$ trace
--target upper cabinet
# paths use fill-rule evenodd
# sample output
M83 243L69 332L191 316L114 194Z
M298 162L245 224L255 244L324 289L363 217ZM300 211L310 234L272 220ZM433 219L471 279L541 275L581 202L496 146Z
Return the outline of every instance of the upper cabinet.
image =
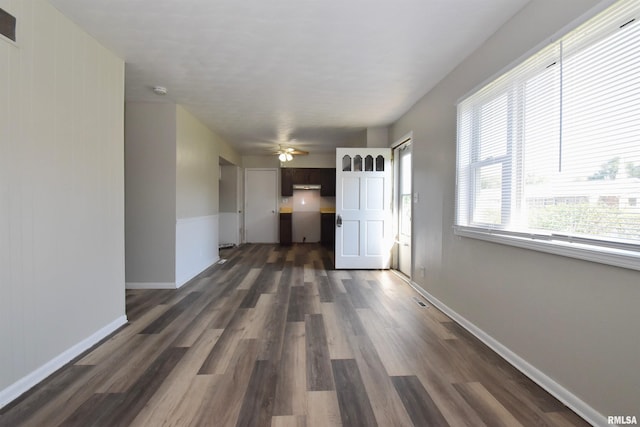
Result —
M289 197L293 195L294 173L295 168L281 168L281 195L284 196Z
M287 197L293 196L293 185L321 185L320 195L324 197L335 197L335 168L281 168L281 195Z
M336 168L328 168L326 169L321 169L322 173L320 194L324 197L335 197L336 191Z

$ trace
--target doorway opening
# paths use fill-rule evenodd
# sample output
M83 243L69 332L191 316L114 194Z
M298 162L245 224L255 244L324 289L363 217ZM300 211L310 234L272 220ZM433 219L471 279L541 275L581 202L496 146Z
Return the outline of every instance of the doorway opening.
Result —
M242 241L243 218L242 213L242 186L243 178L241 168L219 156L219 246L220 249L241 245Z
M398 271L410 279L412 275L412 172L412 144L411 137L405 137L393 146L394 170L394 224L396 231L396 240L394 262L393 268Z

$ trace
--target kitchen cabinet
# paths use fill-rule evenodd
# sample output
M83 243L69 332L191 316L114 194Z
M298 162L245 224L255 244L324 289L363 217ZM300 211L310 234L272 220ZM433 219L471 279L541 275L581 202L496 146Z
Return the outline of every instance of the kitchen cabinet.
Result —
M279 224L279 230L280 238L279 239L280 245L287 246L292 245L292 213L285 213L281 212L279 218L280 219Z
M292 168L293 172L293 184L306 185L317 185L321 183L322 169L314 168Z
M281 195L287 197L291 197L293 194L294 174L295 168L281 168Z
M293 185L321 185L320 195L323 197L335 197L335 188L336 184L335 177L336 168L281 168L281 195L285 197L291 197L293 194Z
M336 189L336 168L328 168L326 169L320 169L321 173L321 180L320 182L321 186L320 195L323 197L335 197Z
M335 213L321 213L321 244L329 249L333 249L335 245Z

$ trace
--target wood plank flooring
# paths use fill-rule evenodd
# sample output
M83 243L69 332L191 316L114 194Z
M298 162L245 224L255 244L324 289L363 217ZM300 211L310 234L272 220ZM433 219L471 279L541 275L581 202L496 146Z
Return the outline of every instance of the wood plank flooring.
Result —
M432 306L421 307L416 301L423 298L390 271L334 271L330 253L318 245L308 244L284 248L274 245L249 245L220 252L227 262L215 265L178 290L127 290L127 313L130 323L0 411L0 426L272 426L276 427L368 426L585 426L589 425Z

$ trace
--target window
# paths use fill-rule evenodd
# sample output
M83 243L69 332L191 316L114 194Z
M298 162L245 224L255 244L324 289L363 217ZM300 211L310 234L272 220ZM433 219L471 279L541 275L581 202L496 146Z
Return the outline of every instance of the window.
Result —
M470 236L640 269L640 207L635 203L640 193L640 41L640 0L625 0L619 2L458 103L458 129L456 233Z
M351 157L347 155L344 155L342 159L342 170L345 171L351 171Z

